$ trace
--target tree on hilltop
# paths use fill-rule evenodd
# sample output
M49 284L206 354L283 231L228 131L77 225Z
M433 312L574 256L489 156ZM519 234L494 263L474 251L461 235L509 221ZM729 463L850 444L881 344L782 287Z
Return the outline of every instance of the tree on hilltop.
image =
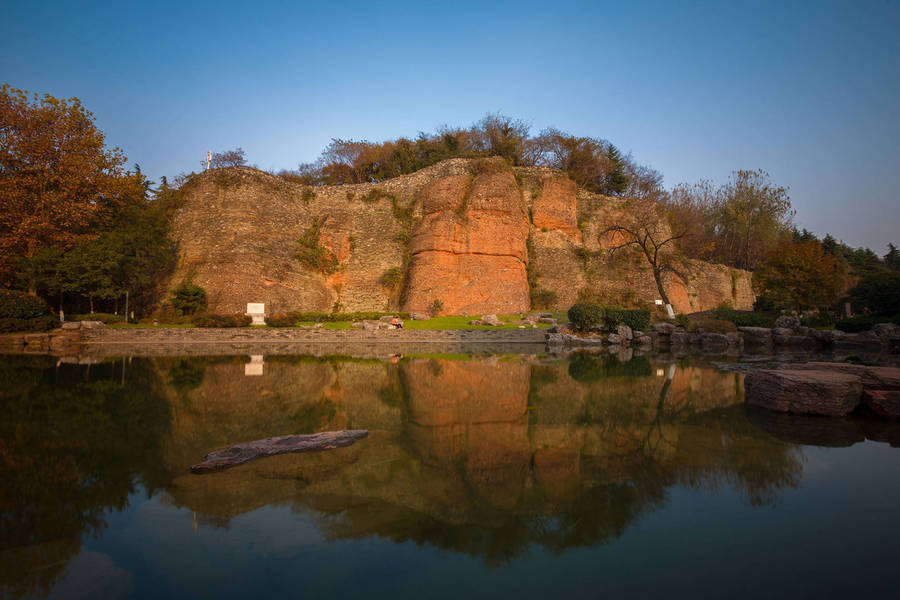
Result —
M238 167L246 166L247 164L245 156L245 151L239 147L233 150L228 150L221 152L212 153L211 166L213 168Z

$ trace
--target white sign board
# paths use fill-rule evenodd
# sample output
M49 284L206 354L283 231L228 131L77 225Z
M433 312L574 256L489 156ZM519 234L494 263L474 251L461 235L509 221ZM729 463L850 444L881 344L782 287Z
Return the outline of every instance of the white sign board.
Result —
M251 325L265 325L265 303L247 303L247 312L246 314L252 317Z

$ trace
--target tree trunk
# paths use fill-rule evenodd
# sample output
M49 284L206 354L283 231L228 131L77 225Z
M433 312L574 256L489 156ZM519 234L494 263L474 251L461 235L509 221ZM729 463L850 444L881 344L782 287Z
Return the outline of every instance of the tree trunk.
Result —
M659 268L654 265L653 270L654 278L659 292L664 304L671 304L669 299L665 291L664 286L662 280L662 274Z
M226 469L264 457L287 453L323 451L350 445L368 436L368 430L341 430L343 431L324 432L308 435L291 435L268 438L239 444L207 454L203 462L190 466L190 472L199 474Z
M89 294L89 302L90 314L93 314L94 312L93 294Z

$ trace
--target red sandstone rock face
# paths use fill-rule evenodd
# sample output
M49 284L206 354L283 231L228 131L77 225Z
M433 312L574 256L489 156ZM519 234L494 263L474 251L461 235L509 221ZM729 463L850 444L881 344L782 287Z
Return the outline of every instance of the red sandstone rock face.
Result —
M541 193L534 201L532 211L532 221L536 227L549 230L559 230L574 239L581 241L581 233L577 225L577 185L566 176L554 175L542 179Z
M449 176L430 183L421 191L423 218L416 228L410 246L410 260L404 306L406 312L426 312L435 300L443 302L444 314L473 314L489 312L512 313L530 309L529 291L525 268L527 258L526 243L529 228L522 200L514 176L508 172L480 174L472 181L468 175Z

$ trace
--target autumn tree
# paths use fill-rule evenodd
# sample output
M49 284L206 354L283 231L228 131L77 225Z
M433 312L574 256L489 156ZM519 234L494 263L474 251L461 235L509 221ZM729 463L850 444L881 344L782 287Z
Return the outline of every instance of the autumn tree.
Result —
M688 263L677 250L676 242L686 234L683 230L671 228L665 207L651 200L641 199L628 199L615 216L611 217L606 226L599 234L599 241L612 255L626 248L635 248L639 250L651 268L656 286L662 300L667 304L671 303L666 292L664 284L667 275L672 274L686 282L689 268Z
M43 248L66 250L77 242L95 237L98 228L107 227L121 207L141 196L141 177L124 171L125 158L120 149L106 149L104 134L95 126L93 115L75 98L61 100L49 95L39 96L5 85L0 90L0 282L10 282L15 256L33 257ZM33 292L34 283L27 285Z
M825 250L818 241L809 240L800 243L786 242L773 249L753 273L753 287L758 294L771 300L780 308L806 309L830 306L835 303L845 284L846 271L841 261Z
M665 201L674 220L683 225L686 234L679 240L679 247L687 256L722 263L744 269L752 269L774 248L790 237L793 213L786 188L774 185L765 171L734 171L727 183L717 188L705 180L693 185L683 184L675 186Z
M246 166L245 151L239 147L236 149L213 153L211 160L211 166L214 168L237 167Z

